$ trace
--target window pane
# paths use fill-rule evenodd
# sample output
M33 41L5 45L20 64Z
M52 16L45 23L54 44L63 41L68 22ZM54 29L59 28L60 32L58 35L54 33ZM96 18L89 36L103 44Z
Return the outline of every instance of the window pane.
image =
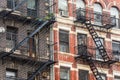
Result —
M27 8L32 9L36 9L36 0L26 0L28 1L27 4Z
M102 8L100 4L95 3L94 6L94 18L95 24L100 25L101 25L102 17Z
M98 49L96 51L96 58L98 59L102 59L102 58ZM104 39L102 38L100 38L100 42L101 40L103 47L104 45ZM99 45L101 45L101 43L96 43Z
M110 13L113 18L114 15L116 19L117 17L116 22L116 27L119 28L119 20L118 22L119 14L119 10L117 8L113 7L110 9Z
M108 79L106 78L106 74L101 73L101 76L103 80L104 80Z
M60 71L60 80L70 80L70 70L67 68L61 68Z
M88 71L84 70L79 70L79 80L89 80L88 77Z
M114 58L118 61L120 60L120 42L114 41L112 41L112 45L113 53Z
M60 30L59 34L60 46L60 51L65 52L69 52L69 36L68 31Z
M87 45L87 35L83 34L78 34L77 38L78 42L78 45Z
M58 6L59 8L59 10L68 11L68 7L67 0L59 0Z
M15 79L16 77L16 71L12 70L6 70L6 80L17 80Z
M120 80L120 76L116 76L115 75L114 80Z
M7 0L7 7L11 9L13 9L17 4L17 0Z
M79 8L85 8L85 4L83 0L76 0L76 6L77 10Z

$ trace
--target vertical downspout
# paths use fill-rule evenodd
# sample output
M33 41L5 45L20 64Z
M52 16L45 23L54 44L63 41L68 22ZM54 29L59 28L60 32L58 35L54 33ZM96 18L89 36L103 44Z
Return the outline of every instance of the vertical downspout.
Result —
M53 60L54 62L54 38L53 25L51 25L50 28L50 60ZM50 80L54 80L54 64L50 66ZM54 4L53 0L49 0L49 5L53 5ZM54 14L53 9L54 5L52 8L51 6L49 12Z

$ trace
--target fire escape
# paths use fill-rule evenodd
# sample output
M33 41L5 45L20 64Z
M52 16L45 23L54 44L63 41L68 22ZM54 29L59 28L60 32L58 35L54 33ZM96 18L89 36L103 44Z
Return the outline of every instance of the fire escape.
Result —
M114 63L117 61L112 60L108 55L106 50L101 41L100 38L97 33L95 29L95 27L103 28L107 30L115 26L116 25L116 21L115 17L108 16L107 14L103 14L103 15L96 12L92 12L91 10L87 10L79 8L79 9L76 10L76 18L75 22L78 22L84 24L89 32L99 52L99 53L101 56L103 60L103 62L109 64L109 65ZM89 65L94 76L95 76L96 80L103 80L95 64L94 60L89 51L87 45L83 45L85 44L81 45L78 45L78 54L76 58L75 56L75 59L79 59L81 58L86 61Z
M9 10L3 8L3 10L2 8L0 12L0 16L3 20L3 22L7 19L13 19L21 21L23 21L23 26L26 22L27 24L29 23L34 30L32 30L30 34L26 37L25 37L10 50L6 52L6 51L3 50L3 52L1 49L0 53L0 57L3 61L4 64L4 60L8 58L9 57L13 57L11 58L17 59L14 54L16 50L17 50L22 47L22 46L26 44L26 42L40 31L47 27L47 28L51 26L50 25L55 23L55 16L52 14L45 15L40 18L35 17L37 18L33 17L35 16L28 18L30 17L22 15L18 15L14 14L16 11L22 9L21 6L23 6L26 2L28 0L23 0L13 8ZM49 59L41 61L37 61L30 59L29 60L27 59L20 58L20 60L23 59L23 65L24 63L31 64L33 66L37 64L39 64L37 68L27 79L28 80L33 80L37 74L38 75L40 73L49 66L55 63L55 61ZM54 5L55 4L48 6L47 9L50 7L53 7ZM0 35L1 37L3 34Z

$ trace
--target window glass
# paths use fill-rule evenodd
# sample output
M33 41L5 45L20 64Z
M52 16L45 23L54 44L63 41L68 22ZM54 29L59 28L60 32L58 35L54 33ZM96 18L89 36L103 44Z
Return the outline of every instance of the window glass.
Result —
M36 0L27 0L27 8L32 9L36 9Z
M88 77L89 74L88 71L84 70L79 70L79 80L89 80Z
M101 20L102 22L102 8L100 4L96 3L94 5L94 20L96 25L101 25L102 24Z
M11 9L13 9L17 4L17 0L7 0L7 7Z
M70 69L68 68L61 68L60 71L60 80L70 80Z
M103 80L107 80L106 75L106 74L101 73L101 76Z
M60 51L65 52L69 52L69 32L68 31L60 30L59 34L60 46Z
M120 76L114 76L114 80L120 80Z
M85 4L83 0L76 0L76 6L77 10L79 8L85 8Z
M6 70L6 80L16 80L17 71L15 70Z
M7 46L7 47L12 48L17 44L17 40L18 34L17 36L18 30L18 28L13 27L9 27L8 25L6 32L8 32L6 34Z
M119 25L120 20L119 22L118 20L119 16L119 12L117 8L113 7L110 9L111 18L112 16L113 18L115 15L116 20L116 28L120 28Z
M120 61L120 42L116 41L112 41L112 44L113 56L115 59L115 60Z
M96 49L96 59L102 59L102 58L98 49ZM103 47L104 45L104 39L102 38L100 38L100 42L101 40ZM101 43L96 43L99 45L101 45Z
M68 11L68 7L67 0L59 0L58 6L59 8L59 10Z

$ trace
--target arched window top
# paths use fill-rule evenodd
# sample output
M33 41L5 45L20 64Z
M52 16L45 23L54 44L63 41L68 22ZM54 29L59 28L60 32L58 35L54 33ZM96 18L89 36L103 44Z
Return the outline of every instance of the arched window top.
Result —
M94 6L94 11L97 12L102 13L102 7L99 3L95 3Z
M76 0L76 6L77 10L79 8L85 8L85 2L82 0Z
M115 18L119 18L119 10L115 7L111 7L110 12L111 15L117 17Z

